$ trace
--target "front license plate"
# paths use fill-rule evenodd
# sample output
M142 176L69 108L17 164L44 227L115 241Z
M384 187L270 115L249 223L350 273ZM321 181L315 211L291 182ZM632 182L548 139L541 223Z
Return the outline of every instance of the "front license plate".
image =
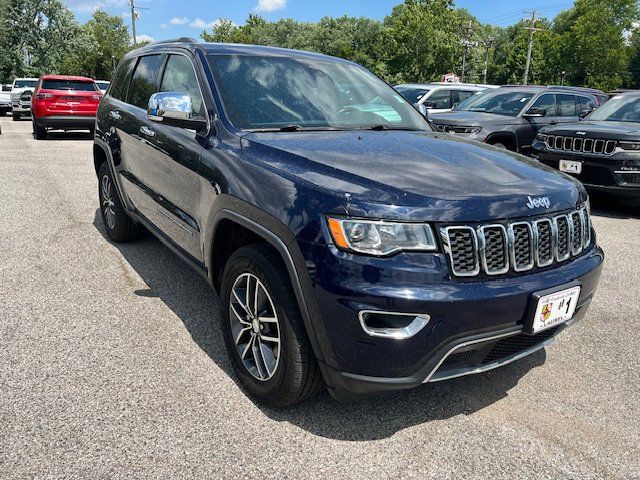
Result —
M542 331L567 321L573 318L577 304L580 292L580 287L576 286L569 289L544 296L539 299L533 322L532 332L535 333Z
M580 174L582 171L582 162L565 160L560 160L559 167L560 171L568 173L576 174Z

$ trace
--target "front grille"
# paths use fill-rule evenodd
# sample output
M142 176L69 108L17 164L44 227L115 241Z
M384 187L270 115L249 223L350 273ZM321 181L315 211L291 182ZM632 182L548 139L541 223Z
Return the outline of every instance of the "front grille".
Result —
M447 366L460 363L468 362L476 351L477 350L472 350L463 352L455 353L448 356L444 361L441 366Z
M556 326L539 333L532 335L521 333L520 334L504 338L495 343L489 352L482 361L482 364L488 364L505 357L510 357L526 350L554 336L560 326Z
M450 260L453 274L459 277L472 277L484 273L488 275L506 274L510 271L517 272L525 272L537 267L546 267L577 255L591 243L591 223L585 206L566 214L538 218L531 221L521 221L506 223L471 226L467 225L444 227L441 231L444 244Z
M624 172L616 172L621 180L620 183L631 185L640 185L640 172L622 171Z
M586 139L569 136L562 136L548 135L546 141L546 145L548 149L603 155L611 155L615 152L617 145L617 141L613 140L595 139Z

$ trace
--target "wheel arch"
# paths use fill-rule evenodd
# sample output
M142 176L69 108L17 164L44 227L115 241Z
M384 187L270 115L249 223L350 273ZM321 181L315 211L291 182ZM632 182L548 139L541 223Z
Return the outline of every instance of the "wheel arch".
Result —
M512 132L499 132L490 134L485 140L485 143L490 144L498 143L502 143L510 150L517 152L519 151L519 144L516 135Z
M270 219L263 218L257 219L227 208L222 208L215 216L212 226L212 234L207 256L206 263L210 281L215 290L219 293L221 276L226 261L234 251L243 246L253 243L264 243L273 248L279 255L288 274L304 323L309 340L322 369L324 357L317 334L313 319L319 313L311 292L311 280L301 251L292 233L278 220L261 211L262 216L266 216ZM230 241L229 235L233 235L233 241Z

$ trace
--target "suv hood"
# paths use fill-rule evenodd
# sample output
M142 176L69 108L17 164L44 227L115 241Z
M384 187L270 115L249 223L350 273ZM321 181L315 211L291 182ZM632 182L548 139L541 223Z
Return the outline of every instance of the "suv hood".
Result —
M565 124L555 127L542 129L543 133L554 135L573 136L584 136L584 138L592 138L592 137L604 139L623 140L636 141L640 140L640 123L605 121L590 121L586 120L577 123ZM577 132L583 132L585 135L577 135Z
M339 197L351 216L424 221L479 221L530 216L569 208L586 199L584 190L577 181L535 161L503 150L444 134L404 131L329 131L331 132L251 133L242 138L243 149L254 158L289 175L302 179L332 192ZM526 206L530 197L549 197L551 206L532 209Z
M457 111L451 111L451 112L439 114L430 114L428 119L437 124L475 126L482 126L497 125L501 126L514 125L519 125L527 121L522 118L483 112Z

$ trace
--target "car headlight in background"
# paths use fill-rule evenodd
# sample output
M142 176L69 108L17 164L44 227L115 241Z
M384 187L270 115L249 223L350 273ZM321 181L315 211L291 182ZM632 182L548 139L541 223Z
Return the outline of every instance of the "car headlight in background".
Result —
M619 146L623 149L625 150L640 151L640 142L619 142Z
M437 251L437 244L432 229L428 224L420 223L406 223L334 218L328 217L328 225L333 241L339 248L355 252L379 256L386 255L400 251Z
M548 136L547 134L539 133L538 133L536 137L537 140L541 142L546 143Z

